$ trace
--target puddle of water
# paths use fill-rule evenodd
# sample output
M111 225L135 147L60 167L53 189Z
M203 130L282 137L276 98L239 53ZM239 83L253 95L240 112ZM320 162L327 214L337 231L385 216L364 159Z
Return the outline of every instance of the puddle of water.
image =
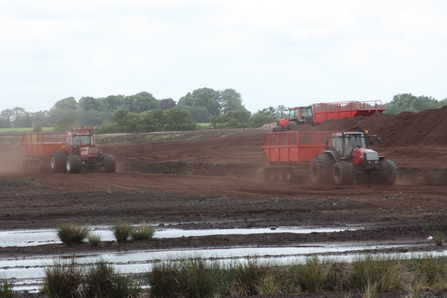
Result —
M357 230L360 228L333 228L311 229L295 227L276 227L274 228L240 229L194 230L168 229L158 229L155 235L158 238L170 238L195 236L226 235L237 234L242 235L270 233L299 233L303 234L315 232L322 233L326 233L337 232L347 230ZM44 245L47 244L61 243L56 234L55 229L43 229L39 230L20 230L0 231L0 247L6 247L19 246L17 247ZM110 226L97 226L92 228L92 234L97 234L101 236L102 241L111 241L115 240Z

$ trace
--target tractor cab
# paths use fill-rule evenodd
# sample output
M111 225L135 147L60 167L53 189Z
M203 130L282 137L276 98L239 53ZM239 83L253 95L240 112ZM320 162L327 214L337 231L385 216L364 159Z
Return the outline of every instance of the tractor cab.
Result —
M93 133L93 126L72 126L71 131L66 134L66 144L70 149L70 154L78 155L82 158L96 157L98 156L98 152L94 142Z
M350 160L354 164L364 164L367 169L372 169L379 168L379 157L377 152L369 148L369 138L373 137L364 133L358 132L344 132L340 133L334 133L331 138L331 143L332 151L336 160Z
M289 108L289 118L301 119L302 122L305 122L313 119L312 112L312 107L310 106L305 106L303 107L297 107Z

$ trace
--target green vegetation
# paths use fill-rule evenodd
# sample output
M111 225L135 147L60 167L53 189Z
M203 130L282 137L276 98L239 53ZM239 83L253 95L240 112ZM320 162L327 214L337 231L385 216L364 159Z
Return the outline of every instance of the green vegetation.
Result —
M244 296L267 295L284 295L303 292L320 293L326 292L347 293L360 293L365 297L373 297L378 293L401 293L434 295L447 292L447 264L443 258L434 258L430 256L417 256L409 260L381 255L365 255L358 258L351 263L322 259L315 256L308 257L303 264L294 264L287 266L283 266L273 263L261 263L250 259L245 262L236 262L228 266L224 266L215 261L207 261L202 259L192 258L178 262L166 261L156 264L149 274L149 280L150 290L153 297L169 297L176 296L189 297ZM209 287L210 284L218 285L218 287Z
M444 243L445 239L445 233L442 231L436 231L434 236L433 237L433 242L436 244L434 245L440 246Z
M112 229L113 235L114 233L115 239L119 242L124 242L128 240L130 238L133 227L127 223L125 222L118 222L113 225Z
M14 284L12 282L8 282L8 281L4 279L0 279L0 297L3 298L13 298L15 297L13 289L14 288Z
M99 246L101 243L101 236L98 234L93 234L95 235L90 235L86 238L88 239L88 243L92 246Z
M101 260L83 267L76 263L76 261L73 257L70 263L64 263L57 261L45 268L44 283L42 291L51 298L69 298L73 297L100 298L105 297L110 298L137 297L138 293L140 289L138 284L134 282L128 277L116 272L114 268Z
M149 225L145 223L143 223L139 226L134 227L131 231L130 234L131 239L135 241L141 241L148 240L152 239L156 231L156 227Z
M34 128L32 127L23 127L21 128L0 128L0 133L3 132L32 132ZM42 127L42 131L51 131L55 128L51 127Z
M398 114L405 111L413 112L417 113L429 109L434 109L442 107L447 104L447 98L439 101L431 97L423 96L423 95L418 97L413 95L410 93L399 94L394 96L391 102L385 104L387 109L384 113L393 114Z
M56 231L57 235L62 242L66 245L83 243L83 242L88 236L90 232L90 228L80 225L72 223L67 223L60 226L56 229Z
M156 227L143 223L139 226L134 227L125 222L118 222L113 225L112 230L116 240L119 242L125 242L130 239L137 241L141 241L148 240L152 239L156 231Z

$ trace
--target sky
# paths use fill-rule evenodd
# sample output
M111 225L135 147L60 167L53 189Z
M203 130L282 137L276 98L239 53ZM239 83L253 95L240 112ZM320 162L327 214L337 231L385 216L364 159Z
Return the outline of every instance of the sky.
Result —
M315 103L354 100L380 100L385 103L391 101L394 95L408 93L418 96L430 96L438 100L447 99L446 80L447 58L447 1L417 0L364 1L360 0L277 0L273 1L255 0L79 0L75 1L45 0L0 0L0 111L20 107L30 112L50 109L58 100L73 96L77 100L84 96L105 97L112 95L132 95L144 91L151 93L156 99L171 98L177 101L189 92L205 87L220 90L231 88L240 93L245 107L253 113L270 106L297 106Z

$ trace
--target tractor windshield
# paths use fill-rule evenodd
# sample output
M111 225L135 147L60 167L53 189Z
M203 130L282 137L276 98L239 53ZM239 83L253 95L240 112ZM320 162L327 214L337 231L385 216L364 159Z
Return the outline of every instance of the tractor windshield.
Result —
M353 149L356 148L366 148L366 143L364 135L360 135L354 134L356 135L345 135L344 142L345 142L346 154L349 155L350 155Z
M82 135L78 135L73 137L73 145L82 146L88 146L93 145L93 140L92 136L87 135L83 136Z

